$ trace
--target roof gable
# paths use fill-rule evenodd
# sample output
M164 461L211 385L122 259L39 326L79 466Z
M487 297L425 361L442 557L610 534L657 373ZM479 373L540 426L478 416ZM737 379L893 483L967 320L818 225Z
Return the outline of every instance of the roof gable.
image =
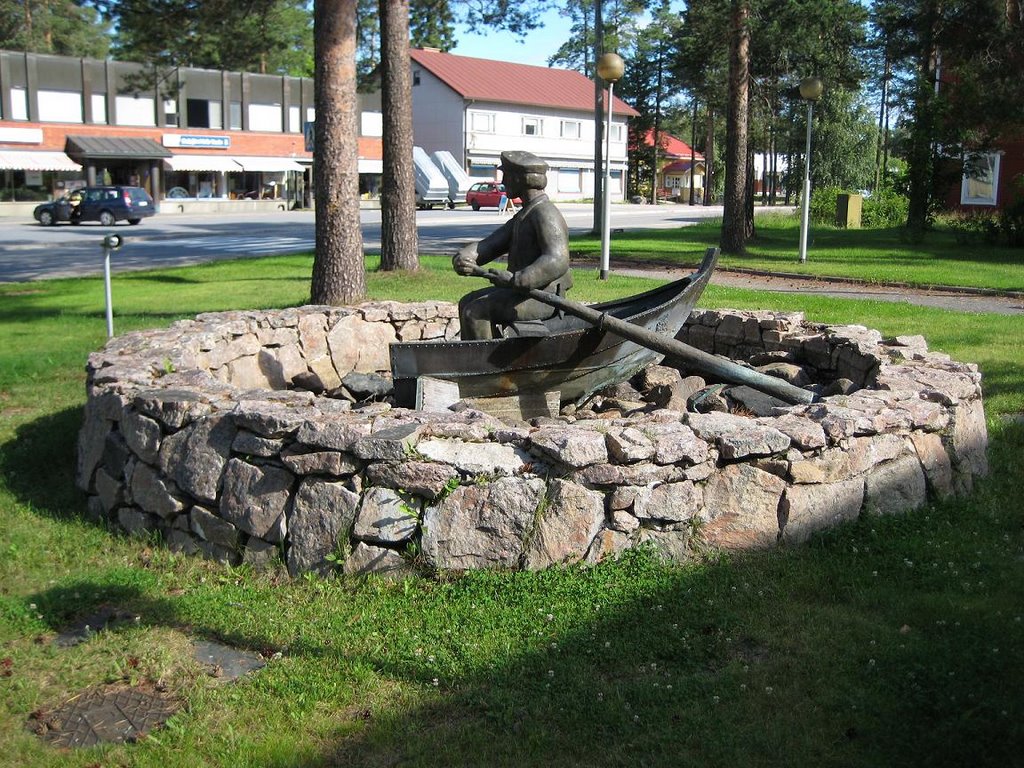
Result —
M594 108L594 82L576 71L459 56L430 49L414 49L410 51L413 61L426 69L465 99L522 105L558 108L592 112ZM638 112L616 96L613 109L616 115L637 116Z
M659 131L659 151L670 157L690 159L691 155L691 147L685 142L666 132ZM646 146L652 146L653 128L645 134L643 141ZM696 161L705 159L700 152L693 151L693 157Z

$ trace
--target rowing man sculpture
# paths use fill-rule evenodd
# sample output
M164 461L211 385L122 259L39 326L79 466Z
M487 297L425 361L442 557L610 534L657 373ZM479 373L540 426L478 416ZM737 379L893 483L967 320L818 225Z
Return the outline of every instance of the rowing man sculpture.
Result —
M521 197L522 207L508 222L478 243L465 246L453 258L454 270L461 275L472 275L475 267L507 255L507 270L491 270L502 285L484 288L468 293L459 303L461 334L463 340L492 339L499 334L495 326L505 326L520 321L545 320L554 316L555 309L524 294L522 290L539 289L563 296L573 284L569 264L568 231L564 218L545 193L547 164L534 154L522 151L510 151L501 153L503 180L509 198Z

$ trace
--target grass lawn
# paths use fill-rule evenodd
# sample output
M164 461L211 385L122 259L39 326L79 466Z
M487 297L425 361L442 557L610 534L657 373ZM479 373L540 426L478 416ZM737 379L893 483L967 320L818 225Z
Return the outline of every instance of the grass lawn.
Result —
M84 499L73 487L76 433L81 421L85 357L105 342L102 281L81 279L0 286L4 342L0 356L0 766L296 767L301 766L1006 766L1019 764L1024 746L1024 595L1024 347L1019 318L958 313L895 304L709 288L701 305L802 310L814 321L863 323L889 334L923 333L933 347L983 368L993 472L973 496L892 518L869 517L819 536L806 545L667 568L637 553L615 563L534 573L477 573L393 584L312 578L291 581L281 572L258 573L171 554L156 542L129 539L83 520ZM203 311L295 305L308 299L311 258L291 256L114 276L115 330L154 327ZM116 682L162 686L188 703L163 729L136 743L60 753L25 728L31 713L54 707L89 686ZM402 300L456 297L479 282L453 278L446 259L427 257L418 276L369 274L371 295ZM218 683L189 660L189 639L217 639L266 654L268 667L235 684ZM70 620L106 604L137 612L142 620L65 649L50 641ZM577 275L576 297L590 301L636 292L648 282L614 275L605 283L584 272Z
M957 244L952 233L941 228L928 233L922 243L910 243L902 229L844 229L813 225L810 231L807 263L798 263L799 217L769 213L756 217L756 237L749 243L747 256L723 256L719 263L721 268L741 268L822 276L853 278L867 282L903 283L916 286L948 285L1024 292L1024 249L981 244ZM719 244L721 220L708 220L698 224L674 229L628 231L612 236L610 254L612 261L635 264L647 262L695 266L706 247ZM574 238L572 245L574 252L596 260L600 253L600 240L589 236Z

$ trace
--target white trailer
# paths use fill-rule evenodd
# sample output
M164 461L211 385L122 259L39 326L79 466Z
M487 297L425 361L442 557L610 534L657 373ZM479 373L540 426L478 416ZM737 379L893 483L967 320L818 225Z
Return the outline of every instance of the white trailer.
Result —
M420 147L414 146L413 150L414 170L414 179L417 207L430 209L435 205L444 205L448 204L449 185L444 175L439 171L425 151Z
M465 204L466 193L475 181L467 173L462 165L456 161L451 152L440 150L432 153L432 160L447 180L448 186L448 201L449 207L453 207L457 204Z

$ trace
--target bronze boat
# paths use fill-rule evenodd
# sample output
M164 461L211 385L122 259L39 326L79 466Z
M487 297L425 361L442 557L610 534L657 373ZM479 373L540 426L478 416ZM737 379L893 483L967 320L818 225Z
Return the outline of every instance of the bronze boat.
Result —
M418 342L405 342L389 345L397 405L414 407L418 377L426 377L457 383L460 398L539 394L557 391L561 402L579 402L596 391L627 379L649 365L659 362L665 355L573 315L560 314L537 327L523 331L530 334L490 340ZM590 310L674 340L710 280L719 252L709 248L698 270L687 277L634 296L589 306Z

